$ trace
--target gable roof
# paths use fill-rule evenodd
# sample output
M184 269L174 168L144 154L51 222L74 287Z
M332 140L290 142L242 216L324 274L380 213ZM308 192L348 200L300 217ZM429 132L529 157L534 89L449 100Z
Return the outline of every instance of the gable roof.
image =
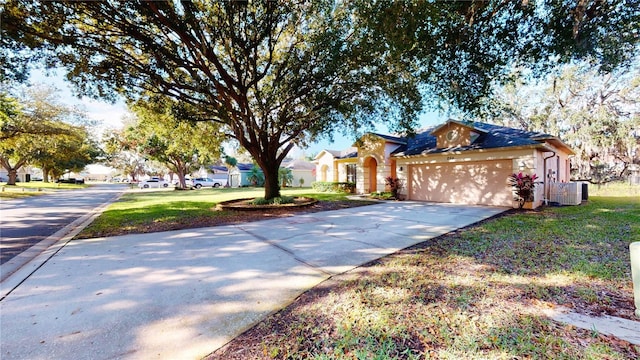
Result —
M352 147L347 149L346 149L340 153L340 155L335 158L340 159L354 158L358 156L357 148L356 147Z
M335 150L330 150L324 149L319 152L314 159L314 160L318 160L323 154L324 153L328 153L332 155L335 159L341 159L352 158L357 157L357 148L355 147L351 147L341 151Z
M375 133L369 133L371 134L379 137L390 142L392 142L400 144L406 144L407 142L406 138L390 135Z
M470 121L459 121L450 119L444 123L433 128L432 127L429 133L434 134L440 131L441 129L446 128L450 128L451 124L456 124L474 130L478 132L485 133L486 131L477 128L473 126L474 122Z
M252 163L238 163L237 162L236 167L239 171L249 171L253 168L254 164Z
M311 170L315 169L315 164L312 163L305 160L300 159L296 159L289 162L284 163L284 161L281 166L282 167L287 168L293 170Z
M226 166L218 165L212 165L208 167L208 169L215 173L216 172L228 172L228 168Z
M571 149L558 138L548 134L517 129L485 123L479 122L463 122L448 120L445 124L426 129L418 132L412 137L406 138L406 145L402 146L393 152L393 156L407 156L427 154L441 153L453 150L462 151L511 147L534 146L542 146L545 140L550 140L555 145L564 147L571 153ZM467 127L479 133L479 137L468 146L460 146L453 148L437 148L436 138L433 134L442 128L452 123Z

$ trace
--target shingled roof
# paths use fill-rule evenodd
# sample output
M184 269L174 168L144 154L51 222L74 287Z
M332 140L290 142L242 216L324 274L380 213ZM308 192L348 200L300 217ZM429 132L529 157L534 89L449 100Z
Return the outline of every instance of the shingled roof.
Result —
M404 137L402 137L390 135L375 133L372 134L375 135L384 139L388 141L393 142L400 144L405 144L407 143L407 139Z
M544 139L556 138L552 135L536 132L527 131L485 123L479 122L464 122L450 121L466 126L476 131L480 136L468 146L461 146L453 148L437 148L436 141L436 137L431 134L444 125L435 126L416 133L415 136L405 138L406 145L401 146L393 152L393 156L407 156L447 152L452 150L461 151L502 148L507 147L533 146L542 144Z
M331 150L325 149L320 152L316 157L316 160L324 152L331 154L335 159L343 159L354 158L358 155L356 147L351 147L341 151L335 150Z

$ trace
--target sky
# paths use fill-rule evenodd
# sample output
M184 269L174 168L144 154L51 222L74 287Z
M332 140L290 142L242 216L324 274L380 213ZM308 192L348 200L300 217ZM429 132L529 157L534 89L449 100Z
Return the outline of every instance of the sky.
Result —
M95 120L98 124L98 131L101 132L109 128L120 128L122 125L122 119L127 113L126 105L121 101L113 104L107 101L88 98L79 98L74 95L71 89L71 85L64 79L64 74L63 70L48 72L36 69L31 72L30 81L33 83L40 83L55 86L59 91L60 102L68 105L79 106L85 110L90 120ZM335 134L333 143L326 140L321 140L312 144L306 149L295 148L289 155L294 158L299 158L304 156L315 155L324 149L341 150L348 148L353 144L353 138ZM425 127L434 125L442 122L446 119L435 113L427 113L420 116L420 127ZM384 124L376 128L376 132L383 133L390 133ZM97 137L101 134L95 134Z
M106 101L87 98L79 98L74 95L71 89L71 85L64 79L64 73L60 71L50 73L37 69L31 70L30 79L30 83L40 83L53 86L59 90L59 99L61 103L73 106L79 106L85 110L90 120L95 120L100 124L99 128L118 128L122 126L122 118L127 112L126 105L122 102L112 104Z

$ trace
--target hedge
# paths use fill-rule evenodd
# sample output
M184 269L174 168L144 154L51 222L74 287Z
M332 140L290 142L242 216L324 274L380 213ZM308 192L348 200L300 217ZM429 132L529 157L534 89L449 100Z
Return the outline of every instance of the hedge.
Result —
M312 182L312 188L317 191L322 192L327 192L348 193L355 193L356 184L351 182Z

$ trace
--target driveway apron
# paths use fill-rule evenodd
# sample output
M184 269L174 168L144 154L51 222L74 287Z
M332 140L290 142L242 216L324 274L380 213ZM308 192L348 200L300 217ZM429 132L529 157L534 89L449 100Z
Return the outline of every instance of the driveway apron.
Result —
M399 250L501 213L507 208L411 202L385 202L375 205L229 226L71 241L47 261L47 251L33 261L39 268L34 273L18 271L1 284L0 319L0 359L199 359L212 352L271 313L286 306L303 292L332 276Z

